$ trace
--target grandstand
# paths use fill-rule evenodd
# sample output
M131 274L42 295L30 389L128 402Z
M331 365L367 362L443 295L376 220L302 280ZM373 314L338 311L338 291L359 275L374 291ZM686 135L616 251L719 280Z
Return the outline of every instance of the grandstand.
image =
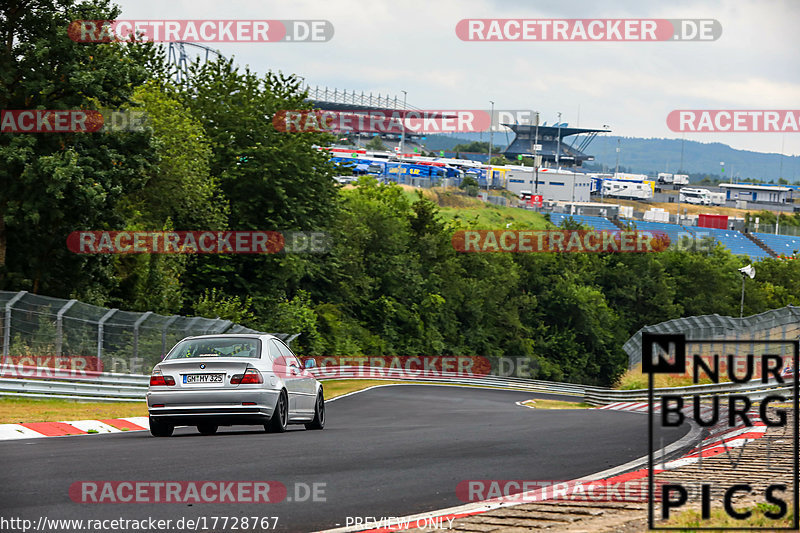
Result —
M631 225L636 227L637 230L644 231L655 231L667 234L671 243L678 243L684 237L695 238L694 234L690 229L680 225L660 222L646 221L634 221Z
M749 239L739 231L724 229L698 227L693 229L696 235L699 239L705 236L710 236L727 248L735 255L746 255L754 259L758 259L770 257L768 253Z
M564 220L571 218L577 223L586 225L597 230L617 230L621 229L612 222L604 217L580 215L572 215L560 213L551 213L550 216L553 223L560 226Z
M785 255L792 256L796 251L800 251L800 237L794 236L759 233L753 233L753 235L760 240L773 251L780 255Z
M558 166L575 167L580 167L584 161L593 161L595 157L583 153L598 133L605 133L611 130L597 129L575 128L568 127L566 123L550 126L523 124L502 124L515 132L515 138L505 151L503 155L512 160L516 160L518 156L534 156L534 145L539 144L542 148L535 153L542 157L542 161L548 164L555 164L558 159ZM563 138L571 136L587 134L578 142L579 137L575 137L570 144Z
M738 231L732 230L698 227L688 228L680 225L646 221L635 221L630 225L641 231L658 231L668 234L672 246L679 242L682 237L690 237L700 239L709 236L736 255L746 255L753 259L761 259L770 257L769 253ZM566 219L572 218L577 222L598 230L613 230L620 229L613 222L603 217L596 216L572 215L561 213L550 213L552 223L561 226ZM800 237L776 236L770 236L786 239L779 242L784 243L788 240L794 243L796 248L781 250L789 256L794 249L800 249ZM760 239L763 234L757 234Z

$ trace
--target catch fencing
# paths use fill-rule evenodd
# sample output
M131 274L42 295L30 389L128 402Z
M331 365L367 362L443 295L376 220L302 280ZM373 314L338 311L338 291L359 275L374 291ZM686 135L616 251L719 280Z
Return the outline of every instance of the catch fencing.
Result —
M687 342L697 339L718 341L718 345L708 344L702 349L709 351L720 350L726 354L731 354L737 357L742 354L759 352L759 341L771 341L780 340L793 341L800 338L800 308L792 305L743 318L734 318L715 314L675 319L655 325L643 327L622 346L628 356L630 369L642 362L642 345L641 341L643 332L662 334L684 334ZM730 342L743 340L748 342Z
M0 291L0 345L3 363L33 367L71 367L77 370L132 374L148 372L176 342L187 336L226 333L261 333L228 320L174 315L166 316L148 312L140 313L100 307L73 300L68 300L37 295L25 291L15 292ZM274 334L288 342L297 337L284 334Z

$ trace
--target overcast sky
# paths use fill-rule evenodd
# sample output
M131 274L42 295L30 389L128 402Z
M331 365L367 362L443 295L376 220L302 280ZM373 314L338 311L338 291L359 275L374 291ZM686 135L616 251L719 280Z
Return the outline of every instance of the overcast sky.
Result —
M559 111L570 126L599 127L608 123L615 134L627 136L681 138L666 127L666 116L673 109L800 109L800 2L763 0L650 2L642 0L599 2L595 0L524 1L520 0L291 0L118 0L125 19L327 19L334 25L335 35L328 43L215 43L210 45L257 71L278 70L302 75L310 85L402 96L401 90L408 91L408 103L422 109L488 109L492 99L496 108L540 110L542 120L553 124ZM456 37L455 26L463 18L712 18L722 23L722 38L712 42L465 42ZM725 143L737 148L768 152L782 152L788 155L800 155L800 133L687 133L685 139Z

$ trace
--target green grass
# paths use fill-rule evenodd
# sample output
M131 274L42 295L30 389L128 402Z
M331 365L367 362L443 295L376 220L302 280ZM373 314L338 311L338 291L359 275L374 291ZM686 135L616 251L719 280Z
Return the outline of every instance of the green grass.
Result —
M547 223L542 215L533 211L517 208L497 206L487 204L481 207L469 208L458 208L444 207L440 208L442 219L456 222L468 228L479 229L505 229L510 222L509 230L541 230L546 229Z
M686 510L659 526L677 527L686 528L681 531L697 531L693 528L723 527L728 528L751 528L755 527L764 528L785 528L792 525L793 519L793 513L790 506L787 513L783 518L776 520L765 517L764 512L775 512L779 510L777 506L760 502L754 506L742 506L734 505L738 511L743 512L748 509L753 514L745 520L738 520L728 516L722 509L712 510L710 519L703 520L698 510Z
M506 229L507 224L511 223L508 229L525 230L535 230L546 229L547 224L543 216L533 211L512 207L504 207L484 202L477 198L462 195L460 190L439 188L421 189L403 185L404 195L412 202L417 200L420 193L427 199L432 201L439 206L442 219L455 222L465 228L474 229ZM489 194L509 197L509 193L504 194L492 190Z
M48 422L93 419L105 419L135 417L148 417L146 402L84 402L62 399L32 399L16 397L18 398L0 398L0 423ZM326 398L331 398L379 384L402 383L397 381L363 380L329 380L323 382Z
M576 409L591 408L589 404L581 402L575 402L556 400L539 399L533 400L534 399L523 402L524 405L537 409Z
M675 387L679 387L712 383L711 379L706 376L701 376L698 383L694 383L691 375L682 375L656 374L654 378L654 388ZM647 389L648 385L648 376L642 373L640 363L633 368L626 371L617 381L615 388L622 390Z
M144 401L140 402L81 402L63 399L0 398L0 423L47 422L92 419L104 419L147 416L147 407Z

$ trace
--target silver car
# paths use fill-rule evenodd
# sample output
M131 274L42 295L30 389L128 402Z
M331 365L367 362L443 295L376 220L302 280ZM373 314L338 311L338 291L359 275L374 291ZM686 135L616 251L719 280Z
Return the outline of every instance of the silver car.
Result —
M238 334L188 337L180 341L153 370L147 395L151 435L159 437L169 437L177 425L196 426L201 435L215 434L219 426L263 424L267 432L284 432L289 424L304 424L307 429L324 429L325 410L322 384L304 368L288 346L272 335L257 335Z

